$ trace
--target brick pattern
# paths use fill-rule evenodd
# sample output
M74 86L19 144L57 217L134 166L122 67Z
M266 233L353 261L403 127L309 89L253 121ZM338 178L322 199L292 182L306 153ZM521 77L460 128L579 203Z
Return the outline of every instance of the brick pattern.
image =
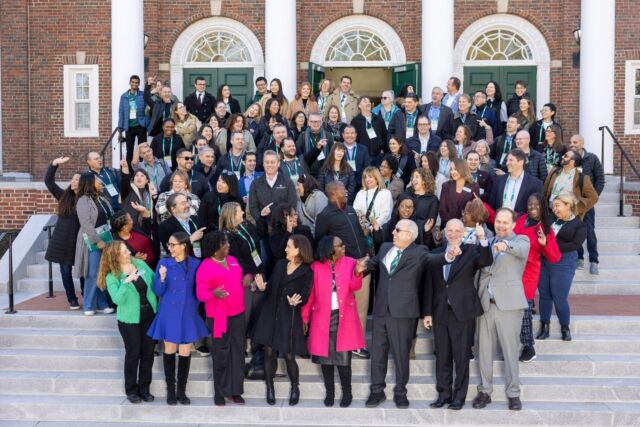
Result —
M632 205L633 209L633 215L636 216L640 216L640 191L635 191L625 190L624 195L625 193L625 203L628 204Z
M0 189L0 211L2 214L0 217L0 230L17 229L22 228L32 214L52 214L56 212L57 208L57 202L53 196L46 190L28 189Z

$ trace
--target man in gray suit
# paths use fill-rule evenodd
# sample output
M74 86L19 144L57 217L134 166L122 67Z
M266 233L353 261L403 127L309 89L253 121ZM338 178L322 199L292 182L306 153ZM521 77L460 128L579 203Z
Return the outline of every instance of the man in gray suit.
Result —
M494 351L499 341L504 358L505 384L509 410L521 410L519 372L520 334L523 311L527 306L522 279L523 273L529 252L530 244L528 237L524 235L515 235L513 231L516 220L515 212L507 208L501 208L496 212L495 227L496 234L491 243L494 259L492 266L481 269L478 292L484 313L478 320L479 362L481 381L478 387L478 394L473 401L473 408L480 409L491 403L491 394L493 390L493 363Z

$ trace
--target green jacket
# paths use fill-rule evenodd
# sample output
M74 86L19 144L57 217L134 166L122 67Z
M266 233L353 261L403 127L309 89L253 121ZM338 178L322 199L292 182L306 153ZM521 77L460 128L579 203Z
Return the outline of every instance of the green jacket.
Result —
M133 283L125 283L126 276L122 272L117 278L113 273L109 273L106 278L107 289L114 303L117 304L117 320L123 323L136 324L140 322L140 296ZM138 270L141 270L143 279L147 285L147 299L155 314L157 310L157 299L152 288L154 276L154 272L145 262L132 257L132 262Z

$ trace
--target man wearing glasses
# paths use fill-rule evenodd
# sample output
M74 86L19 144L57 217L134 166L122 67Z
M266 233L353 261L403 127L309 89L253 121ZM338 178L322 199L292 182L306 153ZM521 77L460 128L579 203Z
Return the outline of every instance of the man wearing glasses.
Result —
M204 77L198 76L195 80L195 91L186 97L184 103L188 112L196 116L201 123L205 123L207 120L213 113L214 106L216 101L214 96L208 92L206 92L206 81Z
M200 198L208 191L208 187L206 179L201 173L196 171L193 169L194 163L194 156L189 149L181 148L176 155L177 169L185 173L189 178L189 183L191 188L191 192ZM171 182L171 175L167 175L163 180L160 187L160 192L170 191Z

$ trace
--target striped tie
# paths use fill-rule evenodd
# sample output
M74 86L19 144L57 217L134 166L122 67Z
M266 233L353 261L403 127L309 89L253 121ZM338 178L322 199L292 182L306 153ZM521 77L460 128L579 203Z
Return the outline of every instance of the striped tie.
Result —
M396 256L394 258L391 262L390 267L390 274L393 274L395 271L399 262L402 252L401 250L397 250Z

